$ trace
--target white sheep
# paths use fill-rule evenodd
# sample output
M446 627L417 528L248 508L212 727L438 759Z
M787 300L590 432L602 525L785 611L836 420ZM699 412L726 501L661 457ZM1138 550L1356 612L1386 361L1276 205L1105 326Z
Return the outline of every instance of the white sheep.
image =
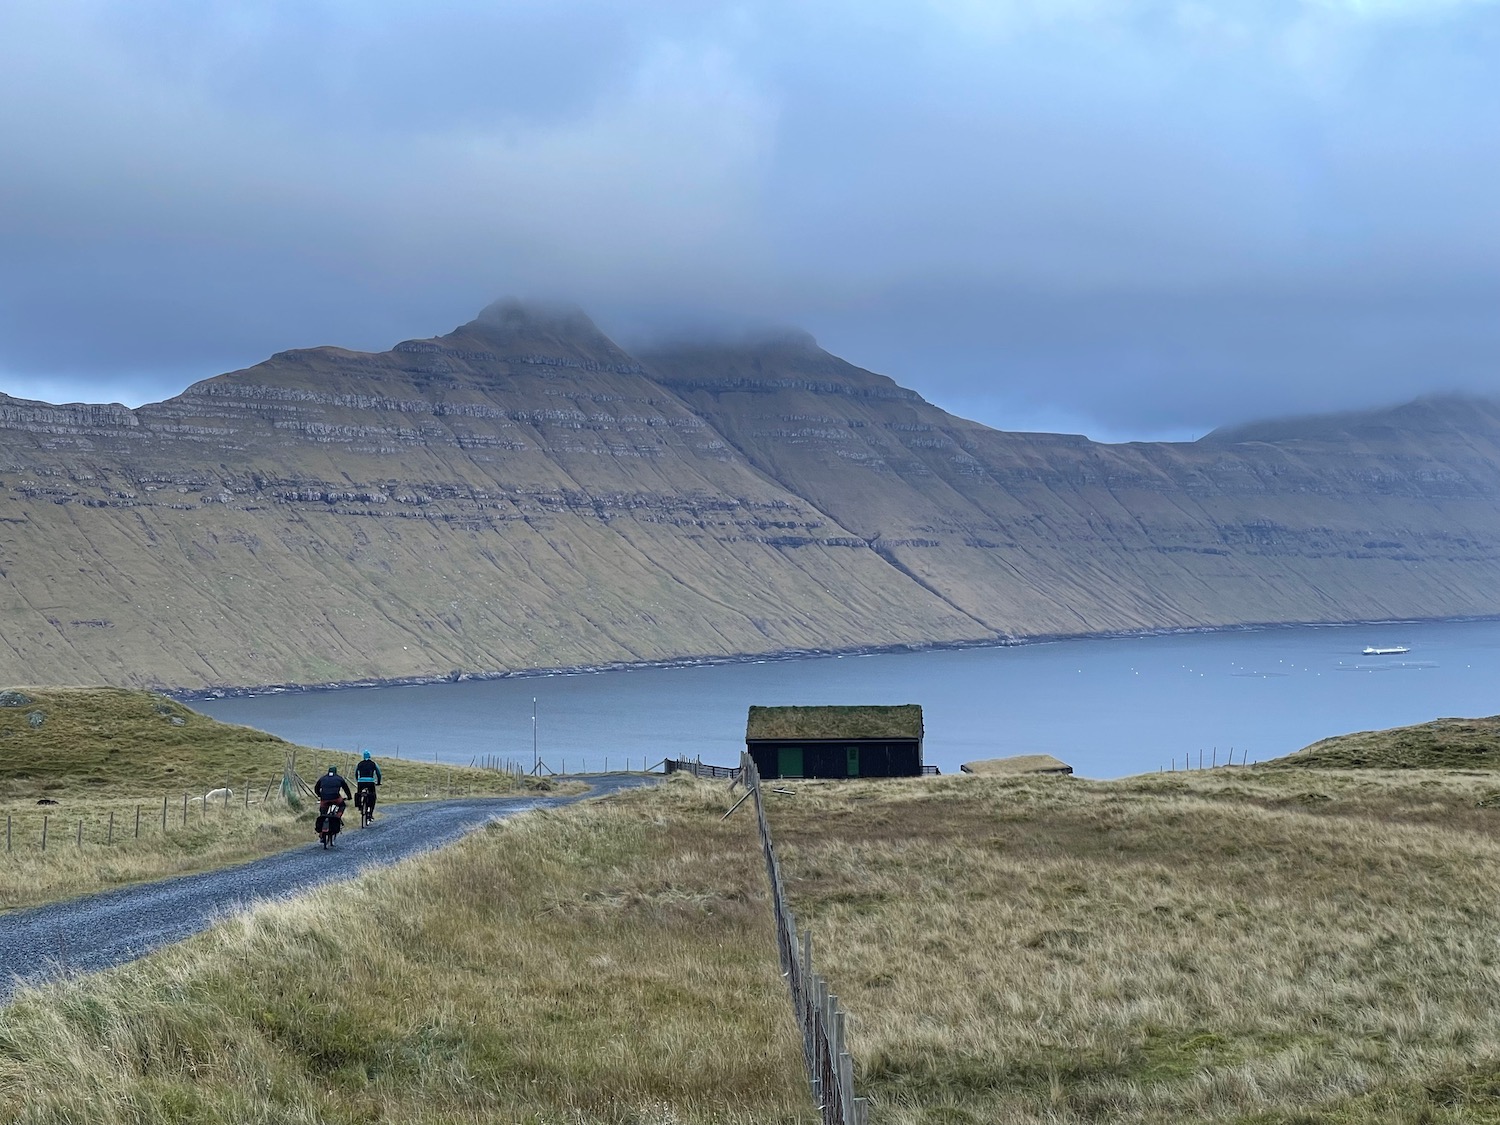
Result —
M203 799L205 803L221 802L227 804L233 794L233 790L226 787L221 787L210 790L206 793Z

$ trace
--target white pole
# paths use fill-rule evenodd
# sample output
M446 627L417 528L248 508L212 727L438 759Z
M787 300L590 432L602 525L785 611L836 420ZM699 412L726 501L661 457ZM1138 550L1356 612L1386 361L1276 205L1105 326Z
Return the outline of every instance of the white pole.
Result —
M533 713L532 717L533 735L533 774L537 773L538 769L537 719L537 699L533 696Z

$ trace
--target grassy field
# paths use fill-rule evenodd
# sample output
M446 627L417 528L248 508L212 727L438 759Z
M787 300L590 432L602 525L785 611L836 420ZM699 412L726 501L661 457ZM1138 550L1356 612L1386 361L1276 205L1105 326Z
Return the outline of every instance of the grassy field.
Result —
M252 728L221 723L163 695L110 688L28 689L0 691L0 855L0 910L40 903L120 884L220 866L312 840L307 807L287 804L277 796L288 754L296 754L297 771L309 780L333 763L352 777L351 755L302 748ZM384 801L480 793L500 795L524 790L565 791L548 781L518 778L507 773L382 758L386 779L380 795ZM221 786L233 790L229 800L204 801L205 793Z
M858 1088L880 1125L1179 1125L1500 1125L1500 772L1487 768L1488 719L1443 722L1327 740L1274 763L1099 782L1050 776L779 783L767 803L792 902L849 1017ZM651 790L520 818L364 880L237 918L205 935L104 975L27 992L0 1014L0 1122L508 1122L629 1125L811 1121L750 813L719 821L731 798L724 786L677 777Z
M794 908L813 929L820 966L849 1009L859 1092L874 1099L873 1120L894 1125L1232 1122L1241 1125L1450 1125L1500 1122L1500 844L1496 840L1500 778L1491 773L1251 767L1098 782L1055 777L780 783L796 795L769 797L770 819Z
M1481 771L1500 769L1500 716L1476 719L1446 718L1419 725L1341 735L1322 740L1286 757L1267 764L1290 768L1370 768L1389 769L1438 768Z
M777 958L759 849L750 816L721 821L723 788L684 780L598 802L531 814L492 826L454 846L286 904L264 906L193 939L106 974L26 992L0 1014L0 1120L51 1125L101 1122L439 1123L496 1121L554 1125L668 1125L811 1122L814 1118Z

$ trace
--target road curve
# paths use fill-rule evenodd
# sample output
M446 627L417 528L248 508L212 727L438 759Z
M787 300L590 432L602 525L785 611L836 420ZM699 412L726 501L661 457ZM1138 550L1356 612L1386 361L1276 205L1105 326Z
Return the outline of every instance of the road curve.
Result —
M389 864L453 841L491 821L540 807L556 807L644 783L645 777L622 774L588 778L590 792L566 797L473 798L381 806L374 824L361 830L353 808L335 847L325 851L315 842L235 866L132 886L31 909L0 914L0 1005L7 1002L19 986L57 976L96 971L138 958L156 948L205 929L228 913L262 900L283 899L330 881L349 879L369 868Z

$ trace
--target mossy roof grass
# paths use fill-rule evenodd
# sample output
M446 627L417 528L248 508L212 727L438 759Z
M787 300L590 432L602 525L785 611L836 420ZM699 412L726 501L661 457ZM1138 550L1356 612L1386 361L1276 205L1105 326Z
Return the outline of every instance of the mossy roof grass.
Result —
M1028 754L962 763L961 770L966 773L987 776L1010 776L1031 773L1072 773L1072 767L1054 756L1047 754Z
M922 710L917 704L887 706L750 706L746 734L747 740L824 739L921 739L923 732Z
M1444 718L1418 725L1340 735L1321 740L1294 753L1265 764L1273 767L1292 768L1458 769L1477 770L1500 770L1500 716L1480 718Z

